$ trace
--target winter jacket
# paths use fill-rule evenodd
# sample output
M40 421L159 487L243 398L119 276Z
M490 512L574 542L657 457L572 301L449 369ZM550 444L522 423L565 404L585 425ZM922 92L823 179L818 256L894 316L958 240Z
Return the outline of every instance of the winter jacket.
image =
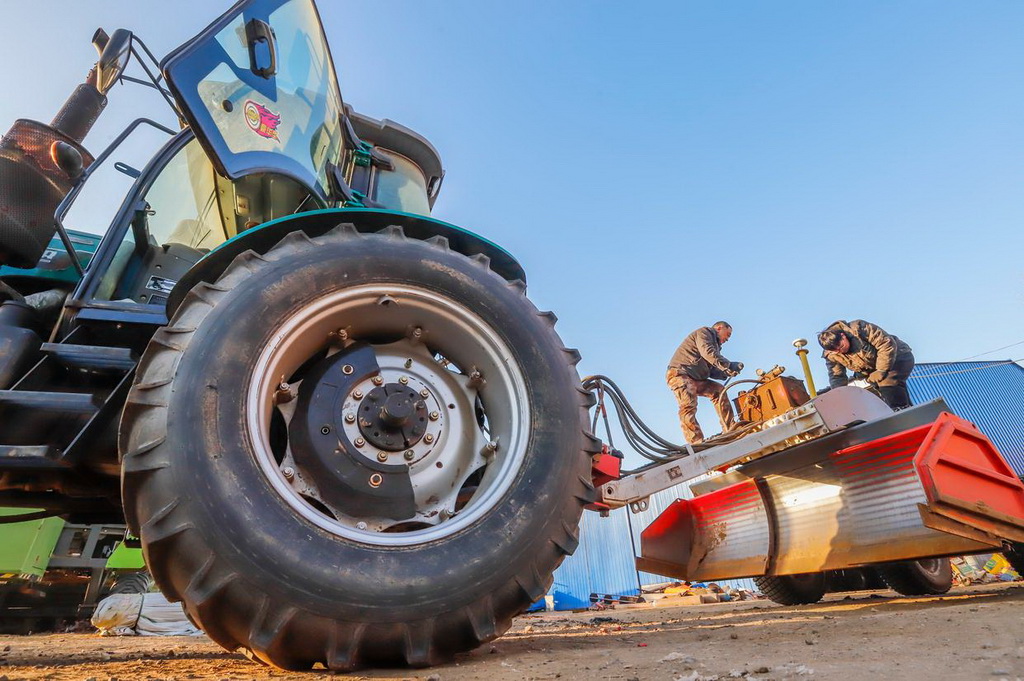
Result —
M722 345L719 341L717 333L712 327L701 327L688 335L678 347L671 359L668 369L683 373L694 379L701 380L712 378L722 380L730 376L730 361L720 353Z
M878 326L862 320L854 320L850 322L839 320L828 326L826 330L837 330L845 333L850 342L849 352L845 354L827 350L822 353L829 376L830 387L844 386L848 383L847 370L865 377L876 371L888 374L897 362L914 359L909 345L894 335L888 333ZM888 381L884 380L878 385L889 385Z

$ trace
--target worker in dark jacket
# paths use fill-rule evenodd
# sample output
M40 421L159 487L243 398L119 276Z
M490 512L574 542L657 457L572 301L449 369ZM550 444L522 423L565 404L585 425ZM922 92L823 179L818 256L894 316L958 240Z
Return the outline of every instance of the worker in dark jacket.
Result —
M682 430L687 441L691 444L698 444L704 440L703 433L696 419L697 397L703 396L711 399L717 411L724 433L735 426L735 418L723 385L711 379L723 380L736 375L742 370L742 363L729 361L721 353L722 345L731 337L732 327L724 321L719 321L710 327L702 327L689 334L676 350L670 362L666 377L668 385L675 395L679 406L678 413Z
M876 387L881 397L894 411L912 406L906 382L915 364L914 356L909 345L894 335L888 333L878 326L862 320L845 321L839 320L828 326L817 338L822 346L831 388L848 384L847 370L852 371L857 379L865 379Z

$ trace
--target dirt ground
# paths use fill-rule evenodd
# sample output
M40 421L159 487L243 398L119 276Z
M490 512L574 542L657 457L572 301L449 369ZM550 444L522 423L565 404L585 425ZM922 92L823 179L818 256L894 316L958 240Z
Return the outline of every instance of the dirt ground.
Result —
M814 606L782 607L763 600L670 608L616 609L602 612L542 613L520 617L506 636L449 664L426 670L374 670L342 676L351 679L416 679L420 681L509 681L523 679L596 679L688 681L737 678L756 679L1018 679L1024 677L1024 584L996 584L955 589L943 597L913 598L895 597L890 591L832 595ZM109 638L87 633L0 637L0 681L47 679L100 681L150 679L311 679L329 675L325 672L301 674L274 671L224 651L204 638Z

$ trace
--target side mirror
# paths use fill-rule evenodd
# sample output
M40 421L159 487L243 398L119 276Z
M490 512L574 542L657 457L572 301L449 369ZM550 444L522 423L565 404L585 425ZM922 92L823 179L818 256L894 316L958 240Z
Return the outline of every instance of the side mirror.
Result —
M53 142L50 148L50 154L51 158L57 167L61 169L71 180L76 180L82 175L84 167L84 161L81 153L76 147L61 140L58 140Z
M133 34L125 29L117 29L107 40L103 48L97 63L97 79L96 88L100 93L105 95L124 72L131 54L131 45Z

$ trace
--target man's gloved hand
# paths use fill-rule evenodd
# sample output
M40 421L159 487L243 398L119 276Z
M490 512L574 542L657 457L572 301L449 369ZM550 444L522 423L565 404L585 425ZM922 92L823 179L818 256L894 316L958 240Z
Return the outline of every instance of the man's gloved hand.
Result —
M876 370L871 373L866 379L871 383L877 385L883 381L886 378L887 372L880 371Z

